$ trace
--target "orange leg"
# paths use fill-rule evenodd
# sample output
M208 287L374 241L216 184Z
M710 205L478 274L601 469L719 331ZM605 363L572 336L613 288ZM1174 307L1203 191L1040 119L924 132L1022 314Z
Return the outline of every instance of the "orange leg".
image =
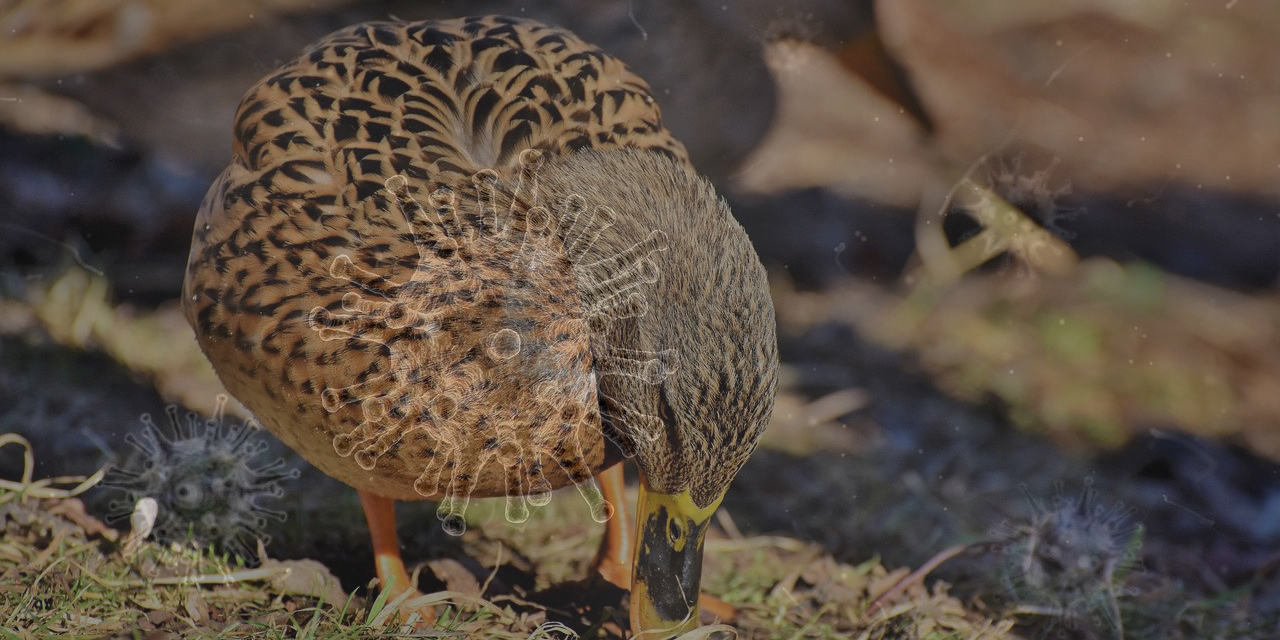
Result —
M379 588L389 594L388 601L393 601L407 591L416 591L416 587L407 572L400 554L400 546L396 531L396 521L393 500L364 491L358 491L373 543L376 571L379 582ZM415 611L428 623L433 622L435 617L434 608L423 608Z
M625 480L623 463L620 462L600 473L597 477L603 496L614 508L613 516L606 523L606 532L592 566L609 582L625 590L629 590L631 585L631 564L633 556L634 534L625 494Z
M623 463L620 462L597 475L603 496L614 508L614 514L607 523L606 532L592 566L608 581L625 590L630 590L633 550L635 540L631 517L625 497L625 479ZM698 600L704 615L710 615L724 622L732 622L738 615L735 607L711 595L703 593Z

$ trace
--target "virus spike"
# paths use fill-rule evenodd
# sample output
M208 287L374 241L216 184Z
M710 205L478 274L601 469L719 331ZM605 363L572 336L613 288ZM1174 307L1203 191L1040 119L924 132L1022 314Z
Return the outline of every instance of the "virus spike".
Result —
M601 234L615 223L616 213L609 207L600 205L588 211L585 198L575 193L564 204L565 213L562 219L567 226L564 243L567 255L576 264L580 263L588 250L599 238Z
M518 441L509 435L519 430L519 425L513 422L501 425L498 429L499 434L509 436L496 448L495 457L506 468L505 489L506 487L505 516L510 523L517 524L527 521L530 515L528 505L523 495L531 488L520 466L524 459L523 450Z
M594 477L589 477L588 479L575 485L582 497L589 507L593 520L599 523L607 522L614 514L614 507L603 496L599 485Z
M484 228L491 231L498 231L503 230L511 224L509 216L501 214L500 195L500 180L498 174L493 169L484 169L473 175L472 182L476 195L477 212Z
M610 296L598 301L587 308L585 315L590 329L598 335L607 334L614 322L621 319L644 316L648 311L648 305L646 300L642 295L636 294Z
M535 206L539 203L538 173L546 161L545 155L542 151L530 148L522 151L519 157L519 173L514 193L523 198L525 202Z
M344 340L351 338L364 338L370 330L375 330L379 328L381 323L375 318L364 315L347 315L335 314L324 308L318 306L313 308L307 317L308 326L319 334L320 338L325 341Z
M552 455L573 481L579 493L587 504L594 520L601 523L605 522L613 515L613 507L603 496L597 481L584 464L585 458L579 439L575 437L566 438ZM572 423L565 423L562 427L562 432L569 433L579 426Z
M402 438L402 434L395 429L384 429L372 443L362 448L355 453L356 462L361 468L367 471L371 470L375 467L377 458L384 454Z
M469 503L469 496L458 497L451 494L438 503L437 516L441 522L443 530L450 535L457 537L463 535L467 528L465 517L465 513Z
M355 449L379 436L384 429L379 419L366 419L359 423L353 431L335 436L332 443L335 452L344 457L351 456ZM377 397L365 399L362 403L362 410L372 406L382 406L385 401ZM369 409L365 415L376 415L382 409ZM372 467L372 463L365 469L369 471ZM363 468L365 463L358 461Z
M387 278L366 270L353 262L350 256L343 254L337 254L330 263L329 273L331 277L347 281L366 294L386 298L394 295L397 286Z
M221 424L225 415L226 408L229 401L229 396L224 393L216 395L215 400L215 408L210 420L216 423Z
M450 535L459 536L466 532L465 514L476 479L475 473L484 462L476 460L467 461L464 457L458 455L454 462L453 469L448 486L437 507L437 517L441 520L443 529Z
M170 405L166 407L166 415L170 425L177 439L192 438L195 434L184 431L183 426L178 409L175 405ZM163 436L163 432L159 432ZM173 440L168 441L173 442Z
M553 228L551 215L544 207L535 206L512 213L512 226L508 232L514 235L521 235L518 242L513 241L512 246L516 248L516 252L523 253L535 258L544 258L556 252L547 246L547 241Z
M249 458L251 458L265 452L269 449L269 445L265 441L259 440L250 440L249 438L253 435L253 431L246 429L232 429L231 436L228 441L232 448ZM212 440L207 440L207 442L212 442Z
M390 375L385 373L380 375L371 377L361 382L351 386L338 388L328 387L321 394L321 402L324 409L330 413L336 412L346 405L358 402L362 403L362 411L366 413L376 409L366 407L364 403L370 398L368 391L376 388L379 383Z
M504 514L507 521L513 524L521 524L527 521L530 516L530 511L528 499L523 492L514 494L508 493L505 497L505 507Z
M132 433L125 436L125 441L150 459L156 459L163 458L167 452L167 448L161 443L169 441L157 427L149 414L143 414L140 421L144 424L144 428L140 437Z
M648 284L656 283L659 278L659 269L652 260L645 258L612 272L614 275L608 279L590 280L584 283L584 295L590 299L618 296Z
M439 458L443 457L441 449L447 449L448 445L441 444L435 451L431 462L425 465L419 476L414 483L414 488L417 493L428 498L442 494L441 481L445 465L436 463Z
M540 507L545 506L550 503L552 496L552 490L548 481L541 474L531 478L531 487L530 491L525 497L528 503L535 507Z
M615 254L599 260L587 266L590 271L595 272L602 271L608 273L628 273L636 270L641 263L648 261L652 254L670 249L667 235L662 231L654 230L643 240ZM657 278L656 274L644 282L655 282Z
M665 350L656 352L609 347L607 353L595 356L596 369L602 375L622 375L632 377L650 384L660 384L675 370L678 359L675 350Z

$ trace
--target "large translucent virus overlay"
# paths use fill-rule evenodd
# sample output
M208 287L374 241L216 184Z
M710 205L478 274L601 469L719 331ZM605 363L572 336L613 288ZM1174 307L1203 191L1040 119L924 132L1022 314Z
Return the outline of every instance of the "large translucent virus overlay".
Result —
M225 419L226 396L218 396L214 415L206 420L191 412L183 419L175 405L166 407L169 429L160 428L148 413L141 416L142 430L125 438L136 451L123 465L110 470L103 484L124 493L124 499L111 501L109 521L127 520L140 500L152 497L159 506L152 534L157 541L168 543L193 543L201 549L209 547L247 559L255 557L256 541L270 542L265 531L269 520L283 521L286 514L266 507L265 501L283 496L282 481L299 477L298 469L286 469L284 459L258 464L253 461L268 448L266 442L254 436L261 430L254 421L240 422Z
M529 507L546 505L553 487L547 476L556 469L575 484L597 521L604 522L612 515L585 457L586 444L602 442L601 400L608 408L609 420L625 424L629 438L655 439L661 431L660 419L603 392L598 383L607 376L625 376L622 385L660 385L677 365L675 350L639 351L608 344L606 337L613 323L648 313L647 288L660 278L654 255L669 248L667 235L654 229L629 246L605 249L601 238L618 221L613 208L591 205L574 193L544 204L537 174L545 159L541 151L525 150L513 178L504 182L494 170L482 170L460 189L441 188L423 197L405 175L388 178L378 204L394 210L418 249L418 266L397 282L356 265L346 254L334 257L328 274L350 285L338 311L316 306L307 321L323 340L362 343L385 354L377 371L355 386L323 389L322 405L331 415L358 405L360 424L333 437L333 449L371 471L384 455L411 442L427 442L414 488L422 496L439 500L437 513L446 531L457 536L465 531L464 512L481 479L502 476L506 488L487 486L484 495L506 495L506 519L517 524L529 518Z

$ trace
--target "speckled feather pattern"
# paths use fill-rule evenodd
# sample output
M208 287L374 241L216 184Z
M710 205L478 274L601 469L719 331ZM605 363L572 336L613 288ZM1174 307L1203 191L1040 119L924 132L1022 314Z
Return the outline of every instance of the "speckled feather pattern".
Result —
M319 468L350 485L396 499L451 498L536 494L589 479L604 464L606 431L634 454L649 476L687 477L690 473L662 470L699 457L671 451L697 443L732 476L754 444L772 401L776 362L772 312L760 266L740 229L707 184L693 174L681 145L661 126L660 113L644 82L618 61L565 31L528 20L484 17L424 23L367 23L336 32L264 79L246 95L235 118L233 160L207 194L197 219L184 293L186 316L223 382L273 433ZM738 385L739 348L706 360L681 341L725 322L704 300L685 310L663 283L715 282L740 299L737 313L753 316L737 338L760 356ZM656 429L704 416L680 413L696 400L713 409L740 392L751 388L739 427L666 437L650 437ZM685 398L679 361L710 366L716 389ZM688 232L728 238L714 260L683 255L704 250L675 235ZM688 331L651 328L666 306L692 324ZM627 185L602 199L583 173ZM626 207L641 197L660 200L661 215ZM570 160L603 154L589 169Z

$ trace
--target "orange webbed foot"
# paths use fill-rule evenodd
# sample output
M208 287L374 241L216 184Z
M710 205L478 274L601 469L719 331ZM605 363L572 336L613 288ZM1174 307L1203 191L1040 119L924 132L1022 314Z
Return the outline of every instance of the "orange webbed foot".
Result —
M381 626L395 618L415 630L427 628L436 621L436 608L433 602L416 588L416 573L411 577L407 572L400 553L400 548L395 529L394 501L368 492L358 491L370 531L374 549L375 564L380 593L379 598L384 604L372 620L374 626Z

